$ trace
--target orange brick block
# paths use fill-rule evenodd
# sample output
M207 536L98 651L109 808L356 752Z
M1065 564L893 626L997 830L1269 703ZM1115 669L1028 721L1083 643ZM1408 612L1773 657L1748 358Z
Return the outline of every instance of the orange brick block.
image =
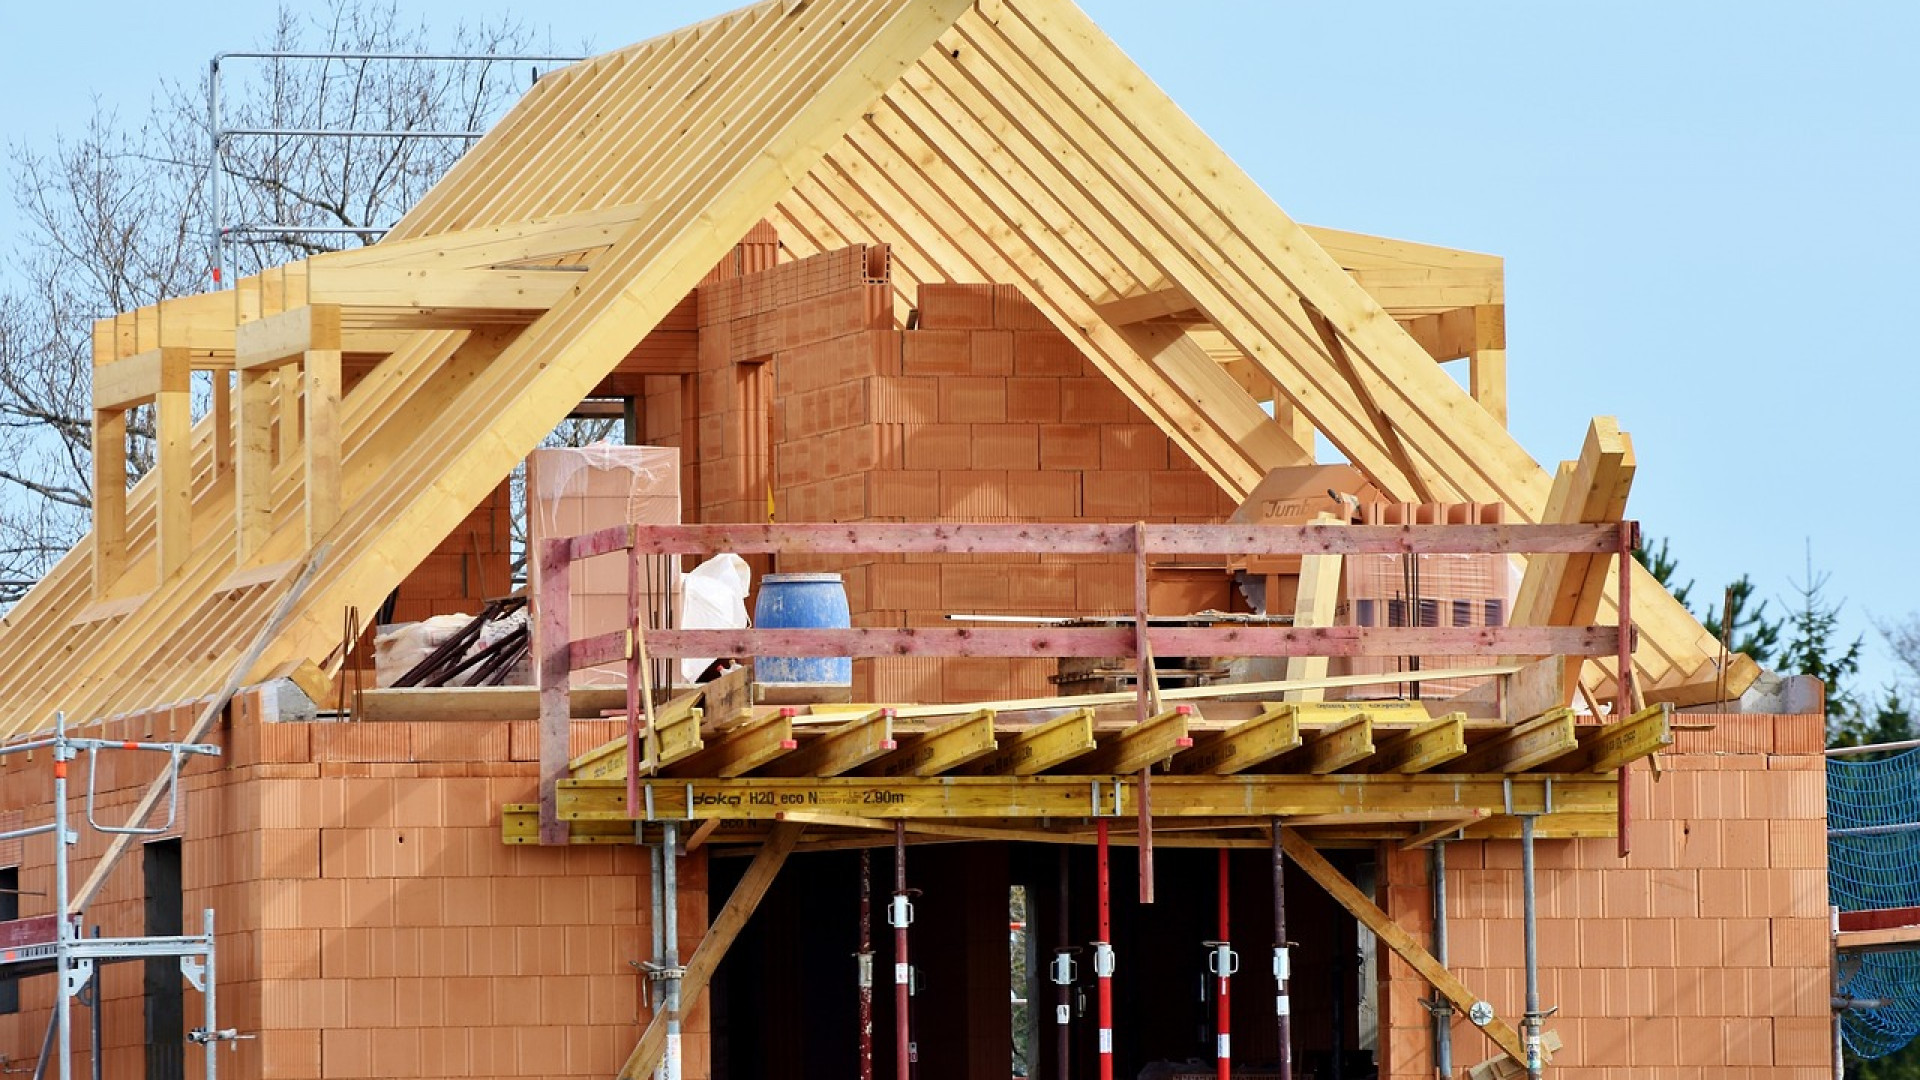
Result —
M936 470L965 468L971 462L971 428L964 424L931 424L905 429L904 462L907 470Z
M1060 521L1074 519L1081 515L1080 494L1081 474L1077 472L1031 471L1026 472L1012 471L1007 476L1006 501L1012 516L1035 521Z
M998 519L1011 516L1007 498L1007 472L1003 470L978 470L956 469L941 471L939 482L939 513L942 518L965 520Z
M1039 468L1039 429L1036 425L1004 424L974 424L971 465L975 469L991 469L1031 472Z
M1042 425L1039 432L1040 467L1047 470L1097 470L1100 466L1100 439L1097 427L1075 423L1056 425Z
M870 514L877 518L925 521L938 518L940 510L939 473L934 471L887 470L870 473L867 477L867 503Z
M1023 377L1010 378L1006 381L1007 393L1007 418L1010 422L1052 424L1061 422L1059 379L1049 377Z
M1016 285L996 285L994 322L997 327L1010 330L1053 330L1052 325L1045 315L1024 294Z
M1005 379L969 376L944 379L939 384L941 421L945 423L988 424L1005 422L1007 415L1007 387Z
M1014 373L1014 335L1007 331L975 331L972 345L973 357L971 369L974 375L994 377L1003 379Z
M995 325L995 285L985 284L928 283L921 286L917 299L921 328L925 330L988 329Z
M1107 470L1165 470L1168 462L1168 439L1157 427L1149 424L1110 424L1101 426L1101 468Z
M900 371L905 376L965 376L972 372L972 334L962 330L913 330L900 334L902 343Z
M1069 378L1084 378L1090 374L1090 366L1076 346L1057 331L1050 328L1042 330L1016 331L1014 337L1014 374L1025 376L1047 376Z
M1128 521L1143 519L1149 512L1149 474L1142 471L1104 470L1086 475L1083 488L1082 503L1085 516L1091 520Z

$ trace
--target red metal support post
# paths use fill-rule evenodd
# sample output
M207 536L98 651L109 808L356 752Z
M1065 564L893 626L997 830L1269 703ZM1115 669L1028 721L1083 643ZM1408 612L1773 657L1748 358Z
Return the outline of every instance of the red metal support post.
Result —
M1073 954L1076 950L1070 945L1069 864L1069 848L1061 846L1058 853L1059 872L1058 893L1059 923L1052 978L1056 986L1057 1080L1068 1080L1071 1075L1071 1028L1073 984L1075 976Z
M1113 1007L1111 981L1114 968L1114 956L1110 941L1109 828L1107 820L1103 817L1096 822L1097 874L1096 878L1098 939L1094 943L1094 965L1097 982L1098 1014L1099 1080L1113 1080Z
M1230 873L1229 849L1218 850L1218 940L1211 943L1210 964L1216 977L1216 1004L1217 1012L1216 1035L1216 1059L1218 1080L1231 1080L1231 1019L1230 988L1231 978L1238 968L1237 954L1232 950L1229 913Z

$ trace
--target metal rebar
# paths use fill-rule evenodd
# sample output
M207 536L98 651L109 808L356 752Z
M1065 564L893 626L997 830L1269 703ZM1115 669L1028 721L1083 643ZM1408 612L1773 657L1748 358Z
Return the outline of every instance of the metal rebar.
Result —
M1277 1031L1277 1080L1292 1080L1291 1020L1290 1013L1290 954L1287 940L1284 877L1284 857L1281 820L1277 818L1271 822L1271 862L1274 927L1273 966Z

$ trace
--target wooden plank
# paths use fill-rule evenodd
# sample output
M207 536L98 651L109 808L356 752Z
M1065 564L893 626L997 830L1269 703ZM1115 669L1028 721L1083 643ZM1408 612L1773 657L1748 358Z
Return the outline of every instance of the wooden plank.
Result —
M235 330L235 365L241 371L256 371L299 362L308 351L341 351L341 308L336 304L311 304L297 307L241 324Z
M966 767L962 771L983 775L1002 776L1028 776L1036 774L1094 750L1097 745L1093 730L1094 709L1071 708L1066 714L1034 727L1001 736L998 750Z
M1451 764L1450 771L1457 773L1521 772L1561 757L1576 749L1575 716L1572 709L1555 709L1540 717L1517 726L1509 733L1478 745Z
M1129 626L1016 628L971 626L831 629L715 629L650 631L649 649L660 656L1014 656L1105 657L1134 655L1135 633ZM1477 656L1492 653L1551 653L1593 657L1612 654L1618 644L1612 627L1381 627L1339 626L1300 628L1226 623L1211 627L1154 626L1146 632L1154 654L1170 656ZM617 638L610 634L576 643L576 665L619 658Z
M1097 694L1010 699L959 704L908 705L896 710L899 719L921 719L970 711L985 706L1003 714L1032 710L1072 709L1133 703L1137 695L1126 691ZM1325 688L1345 688L1446 679L1481 678L1519 671L1519 665L1507 665L1424 669L1420 671L1331 677L1314 682ZM1274 698L1301 685L1280 681L1163 689L1160 695L1164 701L1202 701L1226 698L1243 699ZM1313 709L1316 703L1296 703L1296 709ZM1369 708L1401 703L1368 702Z
M564 543L549 540L530 544L528 558L535 564L530 578L531 602L529 611L531 650L535 684L539 691L538 752L539 776L540 840L543 845L566 844L569 829L559 813L555 785L567 776L569 767L571 644L570 578Z
M1339 599L1342 556L1332 553L1302 555L1293 623L1294 628L1334 626ZM1286 659L1283 676L1288 682L1323 678L1328 672L1328 658L1323 656L1293 656ZM1324 699L1325 689L1314 688L1288 692L1285 701L1318 701ZM1315 523L1323 525L1343 525L1330 515L1321 514Z
M631 544L647 554L868 554L877 550L908 554L1048 553L1058 555L1129 555L1133 549L1133 526L1093 524L905 523L872 522L853 524L816 523L652 525L607 530L608 540L575 550L576 558L612 549L603 544ZM1472 524L1423 526L1314 524L1292 525L1209 524L1201 525L1147 524L1146 541L1149 553L1229 556L1339 554L1521 554L1543 552L1610 554L1617 548L1617 530L1604 524Z
M1280 760L1287 771L1320 774L1331 773L1363 760L1371 755L1375 749L1372 739L1372 720L1368 713L1360 711L1344 722L1307 736L1303 745Z
M898 749L861 768L862 774L886 776L934 776L994 753L998 747L994 732L995 712L987 709L980 709L961 718L947 722L929 731L903 736Z
M681 982L682 1013L691 1013L698 1007L700 995L705 991L719 963L755 911L806 827L797 823L779 823L773 829L687 963ZM636 1080L653 1072L665 1052L667 1016L665 1009L657 1010L618 1074L616 1080Z
M531 313L547 310L577 285L585 268L522 269L518 270L434 268L395 266L341 268L322 264L314 267L312 281L315 292L329 303L360 309L381 308L454 310L460 314L504 310Z
M1182 313L1197 313L1195 303L1177 286L1167 286L1095 304L1102 319L1111 325L1117 327Z
M1415 938L1369 899L1302 837L1291 829L1282 829L1281 842L1286 854L1381 941L1410 965L1464 1015L1483 1001L1432 956ZM1524 1061L1524 1051L1516 1032L1506 1021L1496 1016L1480 1028L1502 1050L1517 1061Z
M1564 656L1551 656L1529 663L1510 675L1496 678L1447 700L1445 705L1482 713L1496 707L1507 717L1522 721L1540 716L1550 710L1569 706L1572 700L1567 691L1569 670L1578 671L1579 664Z
M1467 749L1464 734L1465 713L1451 713L1407 731L1395 734L1383 741L1367 764L1369 771L1385 773L1416 773L1439 767L1465 754Z
M995 819L1082 818L1114 813L1116 784L1121 814L1138 806L1138 773L1105 774L1076 771L1043 775L906 777L777 777L762 775L728 778L693 772L642 781L652 792L654 815L664 819L713 818L770 820L787 810L910 819ZM1231 819L1257 824L1277 816L1379 813L1430 815L1445 811L1505 813L1509 791L1515 813L1545 813L1547 784L1551 781L1554 810L1563 813L1613 813L1618 782L1606 775L1343 774L1336 783L1309 773L1246 773L1230 776L1156 774L1151 781L1155 820L1180 818ZM566 820L631 820L624 780L568 780L557 785L559 809ZM1098 779L1099 807L1092 805Z
M1228 775L1256 766L1300 746L1302 742L1293 705L1281 703L1267 705L1260 714L1223 731L1198 734L1191 750L1174 758L1173 769L1178 773Z
M366 690L361 697L358 718L365 721L457 721L484 722L533 721L539 719L539 689L534 686L501 686L489 687L380 688ZM570 716L580 719L595 718L624 705L624 689L619 687L574 687L569 692Z
M1487 811L1475 811L1471 813L1445 819L1419 829L1400 843L1401 850L1414 850L1450 836L1471 825L1484 820L1491 816Z
M1098 749L1076 760L1076 770L1090 775L1135 773L1157 762L1165 761L1193 744L1188 732L1189 720L1195 712L1191 705L1180 705L1116 732L1100 737Z

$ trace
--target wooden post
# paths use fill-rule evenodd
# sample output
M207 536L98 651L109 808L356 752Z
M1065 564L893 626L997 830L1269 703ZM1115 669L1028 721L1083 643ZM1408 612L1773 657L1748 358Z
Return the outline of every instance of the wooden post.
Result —
M155 403L156 466L157 475L156 508L158 567L156 585L165 581L184 565L192 551L191 373L189 355L184 348L163 348L159 356L159 382Z
M538 576L535 581L534 639L535 676L539 689L540 713L539 742L540 773L540 839L542 844L568 844L570 827L557 817L557 782L568 775L570 719L570 621L569 540L545 540L534 557L538 560Z

